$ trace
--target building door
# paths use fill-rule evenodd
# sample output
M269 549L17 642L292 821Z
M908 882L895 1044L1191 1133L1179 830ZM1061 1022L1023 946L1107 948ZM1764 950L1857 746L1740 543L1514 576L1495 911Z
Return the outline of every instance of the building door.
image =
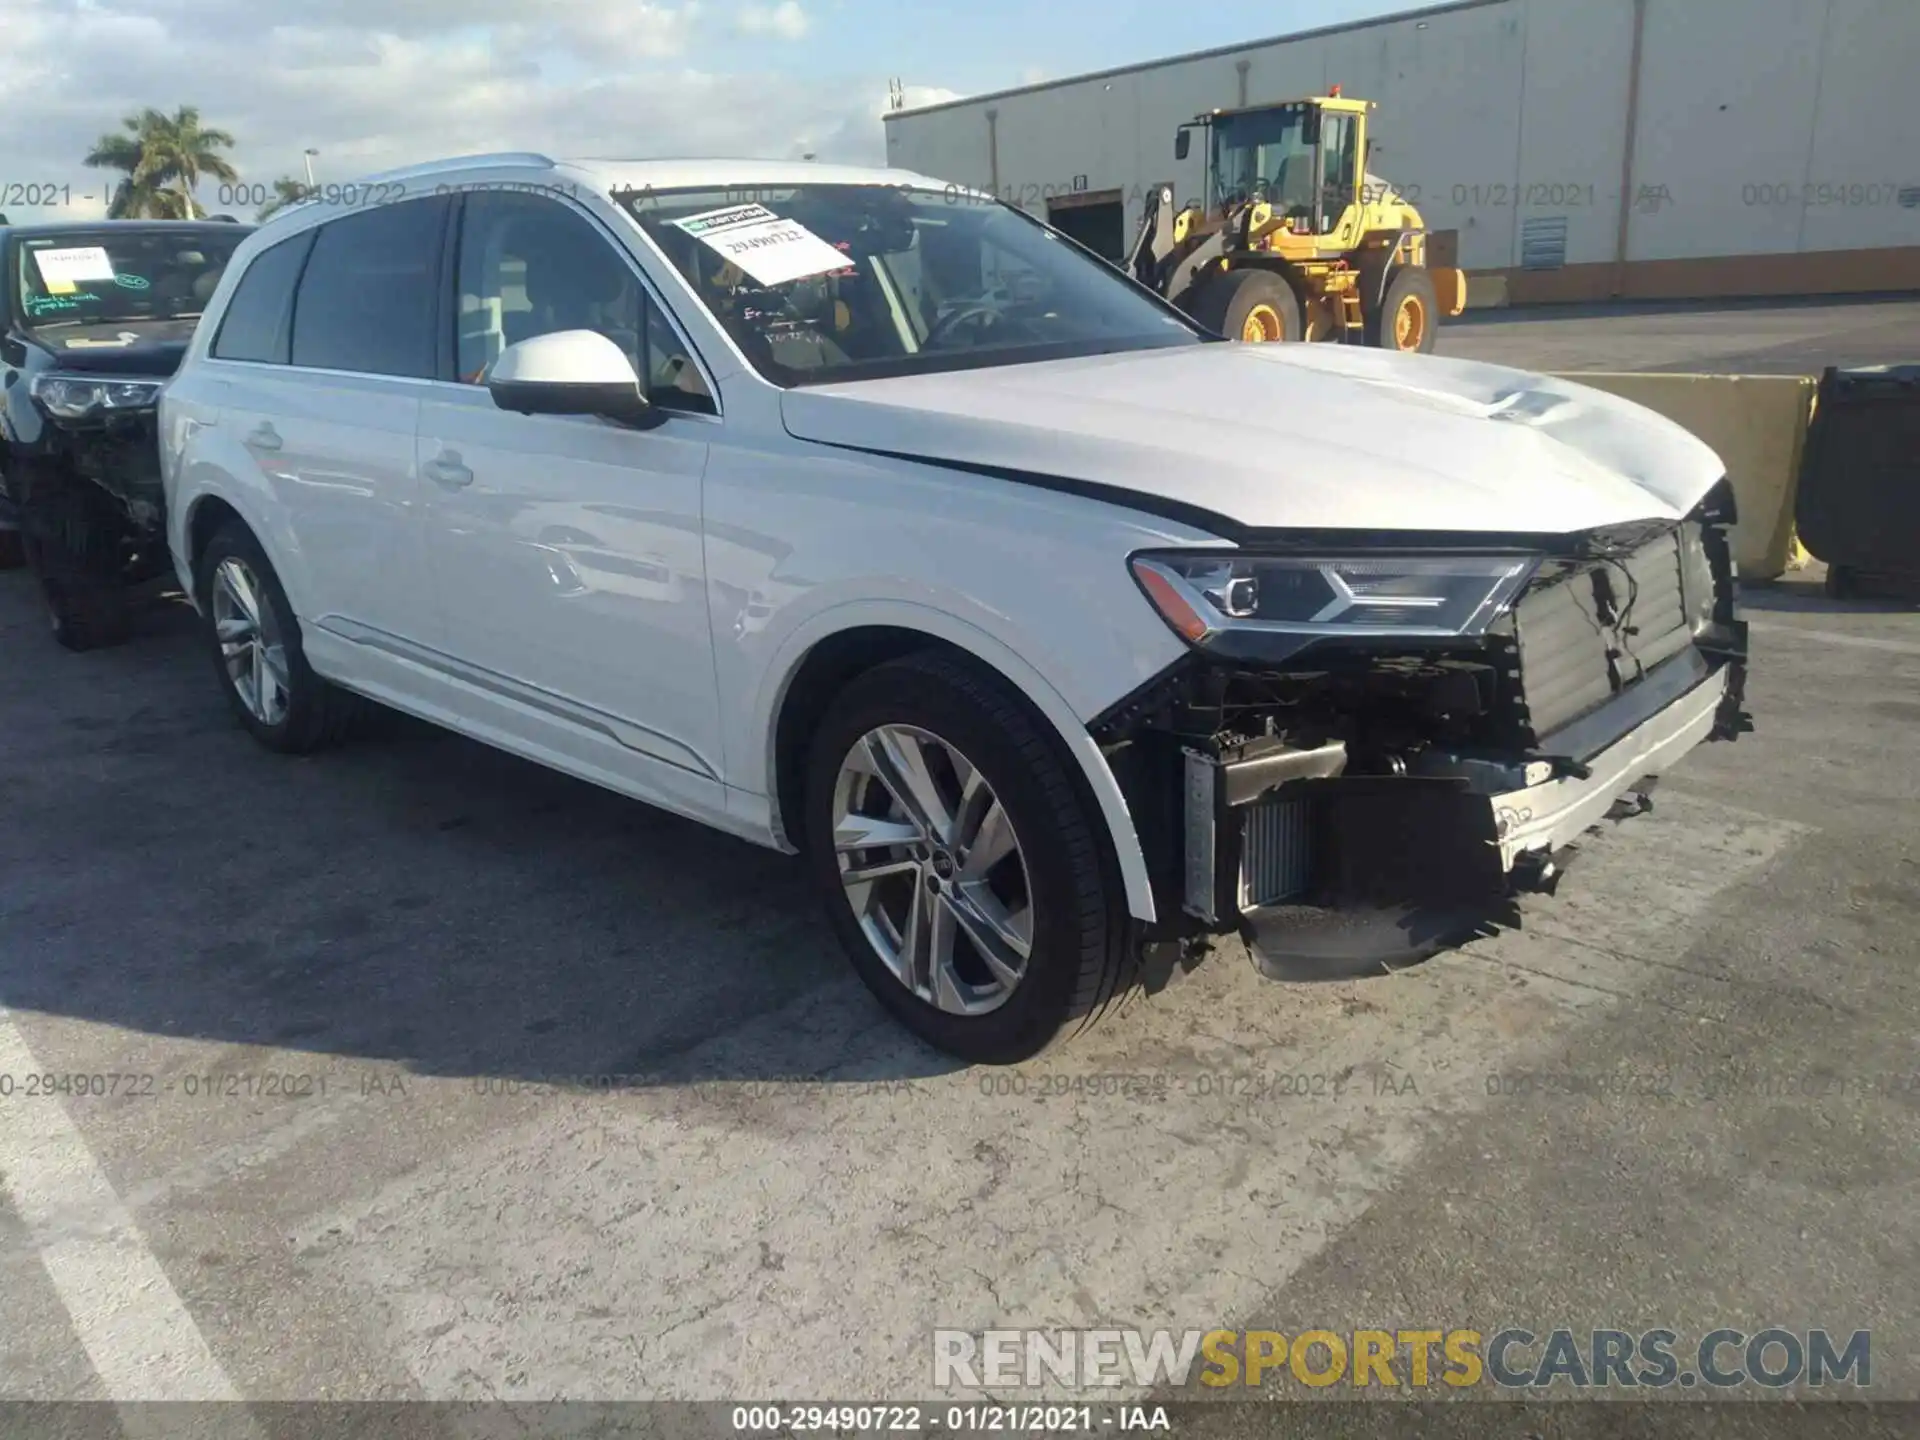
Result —
M1106 259L1118 264L1125 256L1126 238L1124 231L1124 204L1121 190L1054 195L1048 199L1048 223Z

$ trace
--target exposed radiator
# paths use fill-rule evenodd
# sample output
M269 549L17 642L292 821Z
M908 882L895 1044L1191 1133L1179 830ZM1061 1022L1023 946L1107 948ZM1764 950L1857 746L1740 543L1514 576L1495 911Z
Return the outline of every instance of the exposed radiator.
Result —
M1310 883L1308 807L1305 801L1268 799L1243 807L1239 901L1242 908L1280 903L1304 892Z

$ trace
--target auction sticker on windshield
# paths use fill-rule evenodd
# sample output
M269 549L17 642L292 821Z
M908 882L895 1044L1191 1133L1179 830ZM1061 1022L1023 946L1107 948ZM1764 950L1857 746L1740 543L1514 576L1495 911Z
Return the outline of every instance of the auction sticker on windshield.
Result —
M731 262L762 285L774 285L847 268L850 258L797 222L783 219L759 204L746 204L708 212L671 222Z
M51 293L69 293L78 283L93 281L114 281L115 269L106 249L98 246L42 249L32 252L43 280Z

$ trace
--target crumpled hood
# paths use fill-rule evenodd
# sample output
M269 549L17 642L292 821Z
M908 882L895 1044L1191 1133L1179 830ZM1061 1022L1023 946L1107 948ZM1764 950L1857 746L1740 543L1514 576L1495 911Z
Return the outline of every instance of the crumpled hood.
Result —
M53 369L88 373L169 377L177 370L197 326L197 317L164 320L112 320L38 327L27 331L33 342L53 356Z
M1199 509L1246 528L1556 534L1684 517L1725 473L1715 452L1680 426L1641 407L1568 381L1493 365L1330 344L1260 345L1214 344L794 389L782 396L786 428L801 439L974 466L1021 471Z

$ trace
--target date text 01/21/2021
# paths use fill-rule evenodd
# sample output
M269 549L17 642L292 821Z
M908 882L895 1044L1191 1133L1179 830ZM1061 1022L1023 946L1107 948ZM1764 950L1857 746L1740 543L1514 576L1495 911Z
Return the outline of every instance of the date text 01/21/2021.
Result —
M406 1095L404 1076L370 1070L343 1081L337 1076L300 1072L212 1072L162 1076L148 1072L36 1072L20 1075L0 1073L0 1102L37 1099L150 1098L178 1096L190 1099L306 1099L348 1094L360 1096Z
M904 1404L779 1404L734 1406L730 1418L733 1431L744 1434L801 1433L809 1432L883 1434L951 1433L1080 1434L1120 1431L1167 1431L1172 1428L1164 1406L1132 1404L1091 1405L1045 1404L969 1404L938 1407Z

